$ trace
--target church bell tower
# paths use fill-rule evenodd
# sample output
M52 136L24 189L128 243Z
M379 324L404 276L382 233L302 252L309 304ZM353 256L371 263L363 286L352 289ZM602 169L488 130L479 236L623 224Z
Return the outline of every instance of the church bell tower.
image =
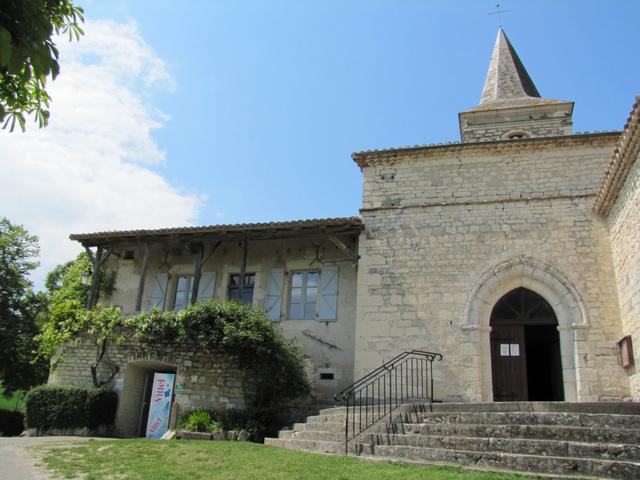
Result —
M462 143L467 143L526 138L572 135L572 117L574 102L562 101L542 98L528 73L502 28L500 28L497 36L479 105L459 114L459 120Z

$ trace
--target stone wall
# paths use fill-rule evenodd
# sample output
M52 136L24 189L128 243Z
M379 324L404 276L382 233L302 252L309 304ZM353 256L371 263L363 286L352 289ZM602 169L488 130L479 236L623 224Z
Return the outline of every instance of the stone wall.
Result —
M515 135L519 138L533 138L572 135L572 120L573 102L568 102L531 105L514 108L501 108L498 115L496 108L480 107L460 113L461 140L466 143L496 141L508 139Z
M636 365L640 362L640 160L636 158L609 216L608 221L610 231L612 252L617 284L623 335L631 335L634 343L634 354ZM635 401L640 401L640 372L636 366L628 370L632 396Z
M269 271L275 268L284 269L284 286L282 294L282 312L277 324L286 338L295 344L308 361L310 367L315 396L320 399L329 399L340 390L352 383L353 379L356 285L356 270L352 262L345 254L324 238L284 240L264 240L249 242L246 271L256 274L253 307L264 308L267 294L267 282ZM289 320L288 313L290 286L290 273L296 271L321 270L329 265L338 269L338 284L337 317L334 321L306 320ZM133 313L142 267L143 247L139 242L117 245L118 252L130 249L134 250L134 260L126 260L112 256L108 264L117 274L114 293L106 303L120 305L125 313ZM152 292L155 272L161 271L169 273L169 285L167 295L170 300L175 294L175 279L180 274L192 274L194 268L192 258L186 254L186 242L171 249L152 246L142 303L142 309L146 310ZM221 299L227 298L230 275L239 272L243 254L243 246L237 240L224 242L209 256L212 246L217 242L215 238L211 240L204 239L206 260L202 268L203 273L215 272L214 298ZM355 251L357 246L346 239L342 239ZM166 309L171 309L171 302L167 301Z
M241 370L227 358L219 355L200 353L195 349L180 349L168 344L160 345L153 349L143 349L134 344L110 345L98 373L98 379L106 379L110 377L113 367L117 366L119 370L117 375L109 385L117 391L119 396L119 405L116 420L116 434L122 436L136 436L140 417L140 408L148 375L156 371L176 372L176 391L169 427L174 428L181 414L185 411L200 408L232 409L242 409L245 405L245 387ZM90 366L96 359L96 347L87 339L77 345L68 347L63 351L62 361L50 376L49 383L93 387Z
M400 153L392 164L382 162L364 167L364 194L362 215L366 228L360 241L355 375L361 376L403 350L416 349L442 352L445 360L435 364L436 397L443 400L492 401L488 314L491 308L474 299L481 288L493 302L515 287L525 286L544 296L552 305L559 320L566 399L583 401L623 399L629 396L628 382L617 362L616 340L621 333L607 231L590 210L616 137L612 135L569 147L562 143L537 148L535 142L522 142L522 149L496 147L484 154L476 148L456 148L455 153L413 152L404 158ZM500 277L498 271L511 272Z

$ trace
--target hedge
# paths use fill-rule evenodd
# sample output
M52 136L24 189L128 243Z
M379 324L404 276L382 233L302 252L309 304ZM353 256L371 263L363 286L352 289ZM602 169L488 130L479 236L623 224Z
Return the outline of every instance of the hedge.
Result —
M25 421L27 428L34 428L41 433L55 429L67 429L86 428L94 430L103 425L110 426L114 423L118 399L117 394L111 390L54 385L45 385L34 388L26 396L26 416Z
M0 436L16 436L21 434L24 428L24 417L23 413L18 411L5 409L0 409Z

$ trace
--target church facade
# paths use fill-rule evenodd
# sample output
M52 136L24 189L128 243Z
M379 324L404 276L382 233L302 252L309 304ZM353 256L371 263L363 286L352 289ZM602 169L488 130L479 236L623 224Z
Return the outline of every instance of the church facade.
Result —
M573 134L572 127L573 102L542 98L503 30L499 30L479 106L458 114L462 142L353 153L352 157L364 176L363 202L359 217L274 223L92 233L72 235L116 273L115 293L105 302L121 306L126 314L151 308L180 309L190 302L215 298L233 298L261 308L304 353L318 398L329 397L402 351L415 349L442 353L444 359L433 366L438 401L506 401L527 400L586 401L640 400L640 378L632 359L640 344L640 110L636 102L623 132ZM187 408L223 395L223 386L206 385L207 393L194 384L175 400ZM179 384L190 384L189 368L166 359L155 359L163 365L173 365ZM53 380L62 383L78 376L71 361ZM130 355L122 359L121 375L126 384L127 362L153 362Z

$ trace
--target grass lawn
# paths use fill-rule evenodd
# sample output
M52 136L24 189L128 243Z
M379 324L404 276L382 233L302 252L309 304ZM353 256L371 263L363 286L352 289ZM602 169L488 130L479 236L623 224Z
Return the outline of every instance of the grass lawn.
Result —
M134 440L93 440L72 446L32 447L46 465L64 478L101 479L207 479L216 480L257 479L362 480L395 479L409 480L428 479L433 480L502 479L522 480L528 477L503 474L466 471L451 467L427 467L367 462L358 459L291 451L263 445L243 442L163 441L138 439Z

